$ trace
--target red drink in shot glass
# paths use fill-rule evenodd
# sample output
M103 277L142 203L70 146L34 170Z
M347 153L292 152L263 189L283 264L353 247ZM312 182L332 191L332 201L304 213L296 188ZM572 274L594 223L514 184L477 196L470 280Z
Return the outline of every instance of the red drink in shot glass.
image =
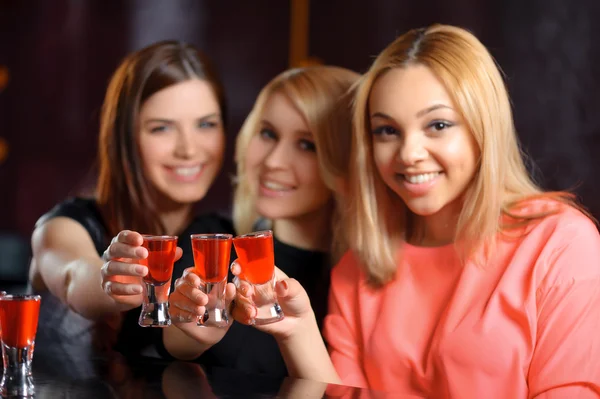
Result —
M143 327L166 327L171 325L171 318L168 309L168 298L176 253L178 236L162 235L158 236L148 235L142 235L143 239L143 245L148 251L147 258L139 261L139 263L148 267L148 274L143 278L144 286L144 298L138 324Z
M200 289L208 296L208 303L205 307L205 315L199 319L197 325L203 326L226 327L229 323L229 316L227 312L225 301L225 291L228 273L232 241L232 234L191 234L191 241L195 267L195 273L200 277L201 281Z
M144 241L142 245L148 250L148 258L140 260L140 264L148 267L148 274L143 278L145 283L151 284L156 286L165 284L170 280L172 275L177 245L177 237L173 236L155 236L143 235Z
M31 370L31 361L32 361L39 316L41 297L36 295L2 295L0 299L0 327L2 331L2 352L4 368L3 376L0 385L0 394L4 397L18 396L23 397L33 396L35 392Z
M280 320L284 318L283 312L277 301L277 296L274 289L276 281L275 275L274 254L272 231L266 230L238 236L233 239L233 243L238 257L237 261L241 269L239 279L244 280L253 285L253 294L251 299L256 307L258 313L252 323L258 325L269 324Z

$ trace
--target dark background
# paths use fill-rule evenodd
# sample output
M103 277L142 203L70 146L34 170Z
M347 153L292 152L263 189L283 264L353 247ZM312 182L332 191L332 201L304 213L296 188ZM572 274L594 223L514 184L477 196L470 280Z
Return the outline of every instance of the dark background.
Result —
M16 233L28 239L37 218L65 197L93 187L99 111L110 75L128 52L162 39L181 39L195 44L215 61L225 83L230 111L227 156L223 173L201 205L206 210L228 210L230 201L230 177L233 172L232 154L234 138L261 87L289 65L291 3L286 0L138 0L134 1L90 0L0 0L0 64L9 70L9 82L0 92L0 135L9 145L8 157L0 165L0 231ZM308 54L328 64L335 64L364 72L377 54L398 35L409 29L437 22L459 25L472 30L492 52L505 72L514 107L516 123L524 148L536 165L535 176L546 189L574 189L594 215L600 218L600 189L594 182L600 163L596 155L600 147L600 68L600 0L427 0L319 0L310 2Z

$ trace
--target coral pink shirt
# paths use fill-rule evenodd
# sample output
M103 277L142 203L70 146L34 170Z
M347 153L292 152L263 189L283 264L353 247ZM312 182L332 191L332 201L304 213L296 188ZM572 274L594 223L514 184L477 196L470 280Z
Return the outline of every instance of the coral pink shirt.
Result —
M536 224L527 235L518 239L500 241L495 254L485 267L468 263L461 267L453 246L430 248L405 245L396 278L381 289L369 288L354 256L348 252L333 270L329 313L325 322L325 336L330 348L331 358L344 384L386 391L423 395L436 398L600 398L600 236L594 224L578 211L570 208Z

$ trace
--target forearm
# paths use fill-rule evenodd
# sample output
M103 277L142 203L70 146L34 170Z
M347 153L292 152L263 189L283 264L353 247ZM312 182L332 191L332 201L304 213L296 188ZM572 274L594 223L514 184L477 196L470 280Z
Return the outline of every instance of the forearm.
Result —
M65 279L65 301L68 306L84 317L90 319L99 319L109 314L118 313L125 310L103 291L101 284L101 278L100 274L101 262L91 259L81 259L71 262L68 266Z
M116 313L120 310L112 299L101 290L100 275L101 260L85 259L67 260L53 253L49 252L31 262L36 265L37 272L43 282L46 289L77 313L88 319L96 320L110 313Z
M342 383L332 363L314 317L302 324L302 330L290 337L283 339L277 339L278 344L283 358L287 367L289 375L292 377L337 384Z
M173 325L163 330L163 343L165 348L170 355L180 360L186 361L195 359L201 355L213 345L213 343L205 343L201 342L189 335L177 326ZM200 327L191 324L187 326L181 328L187 328L204 329ZM206 328L212 328L210 327L203 327Z

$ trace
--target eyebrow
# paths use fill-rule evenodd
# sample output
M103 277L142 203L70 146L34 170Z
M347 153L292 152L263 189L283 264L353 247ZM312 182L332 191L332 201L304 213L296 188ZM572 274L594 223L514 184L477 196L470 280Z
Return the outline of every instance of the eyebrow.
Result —
M417 112L416 117L420 118L429 113L439 109L448 109L453 110L452 108L446 105L442 104L436 104ZM377 112L372 115L371 114L371 118L380 118L388 120L394 120L394 118L384 113L380 112Z
M442 104L435 104L431 106L420 111L416 114L417 117L421 117L429 113L439 109L448 109L453 110L452 108L446 105Z
M155 123L170 124L174 123L174 121L169 119L159 118L149 118L151 119L147 119L144 123L148 124L149 123ZM213 113L206 115L199 118L197 119L201 121L209 119L214 117L218 117L221 115L218 113Z
M298 135L310 137L312 139L314 139L313 133L307 130L297 130L293 132ZM265 125L274 130L277 130L277 128L267 120L264 119L260 121L260 124Z

